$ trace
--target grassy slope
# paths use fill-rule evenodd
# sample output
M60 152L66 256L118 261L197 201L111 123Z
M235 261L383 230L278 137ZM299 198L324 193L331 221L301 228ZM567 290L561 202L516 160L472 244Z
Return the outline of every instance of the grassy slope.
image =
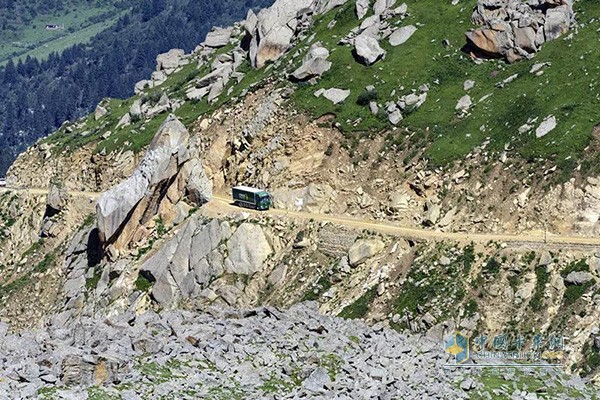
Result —
M149 144L169 113L156 114L153 118L137 122L117 130L116 126L123 115L127 113L134 101L140 98L140 94L126 100L108 99L105 105L109 112L106 116L97 122L92 114L84 119L82 127L72 132L67 132L66 127L63 127L43 141L57 145L55 151L71 151L85 145L95 144L94 149L96 153L104 152L109 153L122 150L131 150L137 153L145 148ZM246 75L240 84L236 85L233 78L215 104L209 104L206 98L200 101L187 101L178 109L174 113L188 126L201 116L209 114L224 104L230 101L251 85L263 80L268 72L264 70L253 70L247 61L238 70ZM186 84L196 77L203 76L210 72L210 65L216 56L232 49L230 45L217 51L211 60L199 68L197 63L193 62L172 75L160 86L147 91L143 96L147 99L158 100L163 92L167 93L171 99L177 98L181 99L185 98L185 90ZM107 138L101 138L108 131L113 133ZM230 96L225 95L231 87L233 88Z
M39 15L32 22L25 25L15 32L3 32L1 36L0 49L0 62L5 63L8 59L17 56L22 59L29 55L42 59L47 57L50 52L55 51L59 52L74 44L87 42L90 38L116 21L117 10L112 7L83 4L73 6L62 12L55 15ZM91 23L89 19L111 11L115 12L99 23ZM55 24L64 25L65 30L51 31L45 29L45 24Z
M498 60L476 65L459 48L465 43L464 34L471 27L470 16L474 0L453 7L450 3L431 0L407 0L410 16L400 25L423 24L408 42L393 49L387 42L381 44L388 52L385 59L368 68L354 61L350 47L338 45L338 40L358 24L353 9L353 2L323 17L316 26L317 38L333 51L331 58L334 66L317 85L300 87L295 96L297 105L316 115L335 113L338 120L347 131L357 130L361 131L378 130L389 126L385 119L372 116L367 107L360 106L355 102L367 85L375 85L381 103L396 99L425 83L431 87L427 103L417 111L407 116L401 124L416 132L419 137L433 143L426 154L434 164L443 164L463 157L487 138L491 138L491 149L501 150L508 143L529 161L536 158L551 159L565 168L576 167L567 157L581 158L583 150L589 143L593 126L600 121L597 110L599 102L597 88L600 64L600 54L597 50L600 22L586 23L595 15L600 15L600 3L596 1L581 1L577 3L579 21L584 24L572 40L562 39L546 44L533 60L510 65ZM518 128L532 117L541 120L551 114L557 115L558 128L542 139L536 139L533 132L523 135L518 134ZM468 118L458 118L455 109L458 99L464 95L463 82L467 79L475 80L477 86L469 93L475 102L488 94L493 94L490 98L476 105ZM352 89L352 94L343 105L335 106L325 99L313 97L314 90L330 87ZM552 64L540 78L529 73L532 64L551 60ZM519 78L501 90L494 85L515 73L519 73ZM334 29L326 29L327 24L335 17L338 21ZM444 39L450 40L451 47L447 49L441 44ZM359 118L363 121L355 127L351 123ZM497 75L492 78L490 74L495 71Z
M391 127L384 116L373 116L368 108L357 104L357 99L367 85L376 86L380 104L394 100L425 83L431 85L428 100L419 110L407 115L400 126L410 129L412 143L429 146L425 155L435 165L443 165L462 158L490 138L488 149L501 152L507 144L528 161L549 160L559 165L567 176L582 163L584 173L600 173L600 154L586 154L584 150L590 144L592 128L600 121L597 110L599 103L597 88L600 65L600 53L595 51L600 35L597 31L600 21L588 22L595 15L600 15L600 2L596 0L581 1L577 3L580 26L573 39L563 38L549 43L531 60L509 65L498 59L476 65L460 49L465 42L464 33L471 27L470 16L475 0L460 6L426 0L408 0L409 16L402 22L399 18L391 23L395 26L417 24L420 28L406 44L393 48L385 41L381 44L388 52L386 58L369 68L354 61L351 47L339 45L339 40L358 24L354 11L354 1L330 12L317 21L314 28L316 35L312 42L302 41L299 46L302 51L291 50L278 63L260 71L253 70L246 64L241 69L248 74L239 86L228 85L234 89L230 97L223 94L216 104L210 105L204 100L200 102L187 102L175 113L188 124L203 114L211 112L251 85L274 73L290 72L298 66L309 44L320 40L332 53L333 68L325 74L316 86L299 84L293 98L297 107L317 116L333 113L349 135L369 135ZM148 144L165 115L114 132L114 127L135 98L127 100L110 100L110 115L98 123L89 117L83 130L93 132L88 136L70 135L61 130L49 140L72 148L91 142L99 142L95 151L127 149L140 150ZM165 91L182 99L184 84L194 77L209 72L205 67L201 71L191 65L151 92ZM531 118L538 118L538 123L548 115L557 115L558 127L544 138L536 139L534 131L521 135L517 129ZM477 83L469 93L476 104L468 117L460 118L455 111L457 100L464 95L463 84L468 78ZM351 88L351 95L343 104L335 106L325 99L314 97L313 93L320 88ZM548 61L552 63L539 78L528 72L533 64ZM497 83L514 74L520 74L517 79L503 88L496 87ZM102 142L98 137L109 129L114 135ZM333 29L326 28L333 18L338 21ZM443 48L443 39L450 40L451 48ZM487 100L479 102L482 97L490 94ZM356 119L363 121L354 126Z

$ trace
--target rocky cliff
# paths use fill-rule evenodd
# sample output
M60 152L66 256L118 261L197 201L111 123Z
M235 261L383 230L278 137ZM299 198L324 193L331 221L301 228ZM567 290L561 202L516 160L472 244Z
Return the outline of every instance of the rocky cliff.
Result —
M9 191L1 196L1 262L11 271L0 282L3 316L15 330L46 324L71 327L84 320L90 327L114 320L128 332L137 317L155 326L160 316L179 315L164 338L177 336L177 352L187 345L178 330L188 315L180 310L245 309L266 305L285 308L315 300L321 313L366 321L377 328L366 335L409 343L423 337L439 342L456 328L470 335L560 333L568 338L564 351L544 353L544 361L564 363L566 372L582 376L587 384L598 383L600 255L595 244L599 228L600 182L594 164L598 152L592 63L596 56L588 47L599 22L584 15L596 6L585 3L580 10L569 1L444 3L434 15L427 2L309 0L301 2L281 0L229 28L215 28L191 55L175 49L158 57L156 72L136 86L136 96L126 100L105 99L92 116L69 123L22 155L8 172ZM9 389L38 390L40 386L104 384L112 392L116 384L110 371L135 370L130 359L101 358L88 359L65 358L32 375L29 386L8 382ZM321 370L309 369L297 383L292 372L272 378L292 393L351 396L347 375L326 379ZM266 214L246 213L227 205L230 187L239 183L269 189L276 209ZM144 339L131 358L155 348L155 357L143 361L167 370L163 390L176 385L179 367L172 370L158 340ZM375 371L364 378L373 394L399 395L394 382L406 379L414 392L421 378L379 376L378 365L368 365ZM466 396L473 389L495 393L494 379L482 374L468 384L446 376L456 386L438 397ZM568 72L574 76L561 97L551 85ZM555 55L568 51L581 58L581 71ZM231 394L244 375L217 385ZM12 364L9 379L23 383L21 370ZM86 353L91 342L79 342L76 354ZM230 371L227 360L218 359L218 371ZM382 228L379 223L405 228L404 233ZM275 384L263 376L253 387ZM137 343L140 333L134 328L127 337ZM447 31L439 33L438 24L450 21ZM205 336L191 334L193 347ZM424 394L436 392L436 386L424 386ZM400 340L388 327L408 335ZM133 385L138 396L147 389ZM388 351L378 347L378 358ZM38 197L48 190L46 202Z

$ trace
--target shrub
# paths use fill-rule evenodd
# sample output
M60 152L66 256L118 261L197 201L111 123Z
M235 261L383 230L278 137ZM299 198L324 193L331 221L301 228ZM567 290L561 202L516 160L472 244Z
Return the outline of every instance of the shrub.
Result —
M358 105L363 106L368 106L371 101L375 101L378 99L378 95L376 91L371 91L365 90L365 91L361 93L358 97L357 102Z

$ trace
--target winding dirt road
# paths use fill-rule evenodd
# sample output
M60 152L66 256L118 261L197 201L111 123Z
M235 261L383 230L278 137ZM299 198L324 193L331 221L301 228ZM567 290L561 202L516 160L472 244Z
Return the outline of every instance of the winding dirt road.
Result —
M492 242L535 247L596 247L600 248L600 237L571 236L557 235L541 232L530 232L519 234L485 233L445 232L412 227L405 227L384 221L366 220L356 219L349 216L323 214L277 209L271 209L267 213L272 216L278 216L308 220L327 222L355 229L364 229L409 239L418 240L445 240L464 243L485 243ZM253 210L243 209L233 205L230 197L221 195L214 195L212 200L202 208L201 213L209 217L215 217L234 214L242 211L254 214L265 213ZM9 191L25 192L34 195L47 195L47 189L17 188L0 188L0 192ZM71 191L70 196L92 199L97 199L102 193Z

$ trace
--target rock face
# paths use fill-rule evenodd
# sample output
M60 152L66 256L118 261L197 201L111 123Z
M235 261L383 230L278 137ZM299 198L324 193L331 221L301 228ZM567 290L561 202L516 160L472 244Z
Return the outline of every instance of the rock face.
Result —
M197 205L201 205L209 200L211 189L202 169L196 165L184 167L190 163L195 163L188 148L189 134L184 125L174 116L169 116L160 128L148 149L147 153L132 176L117 186L102 195L97 204L98 227L101 240L107 245L114 244L117 249L128 247L136 232L146 224L159 214L170 220L167 212L160 214L161 210L169 209L181 200L189 183Z
M272 249L263 231L259 226L254 224L243 223L235 232L228 243L228 251L229 257L226 263L226 270L231 273L245 275L251 275L261 270L267 257L272 254Z
M210 284L225 273L237 276L250 276L264 269L268 258L274 253L268 234L260 225L246 222L235 228L225 221L212 220L208 222L193 216L181 225L174 236L163 243L158 251L143 263L140 274L153 282L152 298L163 307L173 307L179 299L197 297L204 289L223 290L223 286L218 284L213 288ZM237 295L229 294L228 303L235 304Z
M467 32L466 36L468 43L479 52L492 57L504 57L511 63L524 58L531 58L544 42L556 39L569 30L574 18L574 14L571 0L529 0L521 2L506 0L479 0L476 8L472 16L472 21L483 27Z
M332 65L331 61L327 61L330 52L319 43L315 43L311 48L303 60L303 64L298 69L292 73L293 78L297 80L304 80L319 77L330 69Z

